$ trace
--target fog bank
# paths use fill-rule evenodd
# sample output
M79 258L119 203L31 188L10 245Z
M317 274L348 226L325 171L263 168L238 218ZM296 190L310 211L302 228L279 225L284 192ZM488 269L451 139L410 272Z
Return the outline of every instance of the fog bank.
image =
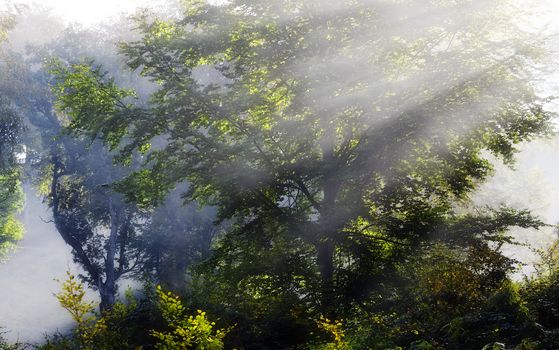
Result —
M25 189L26 198L24 211L20 214L20 220L24 224L26 231L24 238L19 244L18 250L10 256L8 261L0 266L0 279L2 283L0 290L0 326L9 327L6 339L13 341L34 342L43 340L44 333L51 333L58 329L62 330L73 324L72 320L65 310L61 308L54 294L60 290L60 283L54 279L63 280L68 269L76 272L77 267L73 264L70 251L56 230L51 220L51 215L49 210L30 186L26 184Z

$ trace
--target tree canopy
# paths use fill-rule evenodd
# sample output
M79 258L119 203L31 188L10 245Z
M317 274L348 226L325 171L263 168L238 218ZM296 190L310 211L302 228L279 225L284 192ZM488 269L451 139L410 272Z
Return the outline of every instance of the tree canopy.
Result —
M539 52L525 32L515 28L507 2L360 1L327 5L318 1L232 1L216 7L200 0L188 2L183 19L167 22L144 17L137 20L143 37L120 47L129 66L160 85L147 107L135 104L130 91L122 89L87 65L61 66L56 67L58 107L70 116L69 130L102 139L125 159L137 151L146 154L146 167L115 186L140 205L157 204L175 184L186 180L190 185L186 198L219 207L219 219L231 219L236 223L219 248L224 261L247 260L246 244L260 244L256 251L266 255L286 240L295 245L277 254L288 256L293 249L315 267L322 287L313 291L324 311L344 301L360 300L395 268L394 264L426 242L437 240L466 245L479 241L501 241L508 226L540 226L526 213L505 209L467 215L454 209L491 171L491 164L482 156L485 149L511 162L517 144L548 133L550 114L544 110L527 77L530 72L528 63L538 59ZM163 146L148 150L156 137L164 138ZM306 289L316 285L302 277ZM230 240L244 240L245 245L236 245ZM426 14L418 20L417 11ZM282 276L267 276L279 281Z
M554 273L538 282L526 281L521 288L509 278L519 262L501 252L503 245L515 242L508 232L511 227L538 229L547 225L528 211L506 207L473 207L469 196L492 174L494 158L512 166L520 144L554 133L554 114L546 108L547 99L536 92L535 80L545 56L544 42L523 29L523 13L509 0L342 0L331 4L321 0L233 0L216 4L201 0L187 0L181 14L165 21L144 11L134 18L135 34L118 45L120 57L129 70L123 73L120 60L110 52L97 61L78 56L97 51L81 38L97 38L104 48L109 41L92 32L65 31L56 43L37 48L19 78L35 88L30 96L8 95L14 101L26 101L29 124L42 134L43 191L53 212L53 221L84 271L82 279L101 293L102 309L98 316L75 317L78 326L73 338L62 338L51 347L79 348L81 342L90 348L110 346L119 332L125 335L121 347L189 348L207 342L209 348L270 349L452 349L497 347L502 339L522 350L555 344L553 318L543 304L552 304ZM116 297L119 277L141 277L147 281L142 301L119 302ZM71 277L59 298L66 309L93 310L83 299L83 288ZM161 284L184 295L185 303L151 284ZM44 56L57 57L46 66L34 67ZM546 320L546 332L539 329L538 320ZM54 97L44 88L50 81Z

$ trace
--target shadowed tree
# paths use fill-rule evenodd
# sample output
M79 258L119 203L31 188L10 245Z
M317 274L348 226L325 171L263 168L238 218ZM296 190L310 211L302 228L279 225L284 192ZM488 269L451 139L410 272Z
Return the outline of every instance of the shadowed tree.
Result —
M83 268L84 274L80 277L100 293L102 311L110 308L115 301L119 282L122 277L138 270L140 266L141 254L134 242L136 238L135 222L141 215L135 206L124 203L120 196L105 185L124 175L123 167L114 167L109 152L100 143L89 145L78 138L73 138L62 134L64 120L54 111L52 94L49 83L51 78L47 73L44 63L53 55L69 60L94 52L89 42L95 42L97 56L104 59L104 63L118 71L119 65L114 44L116 36L101 35L92 30L65 28L57 20L29 8L20 13L20 20L25 23L42 21L54 29L48 37L35 38L35 46L28 46L26 56L7 48L3 53L0 69L3 78L0 82L0 94L5 95L9 98L10 105L0 103L0 130L2 134L1 153L13 157L13 151L7 148L16 146L15 137L23 138L28 146L28 156L33 160L28 169L34 176L41 167L42 177L37 185L52 209L54 223L62 238L71 247L74 260ZM12 125L16 122L23 123L21 117L13 112L4 113L7 106L16 108L24 116L27 128L25 135L19 136ZM21 192L2 182L2 196L21 196ZM18 226L11 220L11 228ZM56 41L52 36L57 33Z
M195 210L185 212L172 223L172 207L162 208L153 213L139 210L136 206L124 203L121 196L109 188L108 184L121 178L131 171L113 164L111 153L99 143L90 143L82 138L65 135L63 125L66 120L53 109L53 98L49 85L50 77L44 62L55 56L68 61L79 60L81 54L96 54L98 58L114 71L119 72L119 81L136 87L140 90L150 90L150 84L144 80L119 70L121 65L116 53L115 42L121 33L107 36L92 30L67 28L51 43L30 47L26 58L13 52L8 53L11 69L1 70L13 83L12 99L24 113L30 127L26 140L34 147L29 147L34 157L34 166L41 168L42 178L38 186L52 210L54 223L62 238L71 248L74 259L84 270L83 279L101 295L101 309L109 309L114 302L120 279L124 276L136 276L158 269L173 273L156 274L160 282L178 286L186 277L186 269L199 253L209 249L203 238L204 233L213 231L211 215L202 219L202 215L193 214ZM174 242L162 237L161 242L156 242L156 237L165 235L157 225L158 221L177 230L173 233ZM169 260L177 262L174 269L160 265ZM102 28L113 28L117 23Z
M77 141L67 140L63 144L64 150L53 154L49 177L50 187L47 196L48 202L52 209L54 223L62 238L72 249L73 259L84 269L85 274L81 276L89 285L98 291L101 299L100 307L102 311L110 309L115 302L119 280L124 276L138 270L142 259L142 253L135 248L136 233L135 222L142 216L135 206L123 202L122 197L110 190L106 184L117 179L122 173L122 168L113 167L110 156L100 144L93 144L87 149Z

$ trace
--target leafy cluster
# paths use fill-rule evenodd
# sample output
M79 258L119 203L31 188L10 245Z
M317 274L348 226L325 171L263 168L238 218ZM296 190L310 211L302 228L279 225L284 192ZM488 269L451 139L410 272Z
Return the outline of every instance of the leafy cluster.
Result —
M160 349L223 349L223 339L228 331L224 329L215 329L215 323L208 319L205 312L198 310L194 316L188 315L186 309L178 297L169 292L165 293L159 285L155 290L154 299L139 300L128 292L125 301L115 303L112 309L99 314L95 313L94 303L86 300L84 286L74 275L68 273L68 277L62 284L62 290L56 296L62 307L66 309L75 322L75 327L72 335L60 335L48 336L45 344L37 346L41 350L102 349L128 349L145 347ZM156 325L157 329L149 329L149 323L142 324L141 320L150 317L158 317L163 322L151 324ZM146 306L146 302L155 308Z
M77 342L80 348L89 350L94 349L93 345L96 338L108 329L103 318L98 319L93 313L95 309L93 302L89 302L85 300L85 293L84 286L76 278L76 277L68 272L68 276L62 285L62 291L57 296L58 301L63 308L67 310L76 324L75 334Z
M6 258L6 254L15 248L15 243L23 238L24 229L21 223L16 218L16 214L23 208L23 193L20 180L20 171L16 169L0 171L0 259Z
M156 348L162 350L186 349L219 350L223 349L223 339L227 333L227 330L221 329L214 329L215 323L208 320L205 312L198 309L195 316L186 314L186 309L182 304L178 296L174 296L171 292L164 293L159 285L157 291L159 307L164 318L171 330L165 332L155 331L150 332L158 341Z

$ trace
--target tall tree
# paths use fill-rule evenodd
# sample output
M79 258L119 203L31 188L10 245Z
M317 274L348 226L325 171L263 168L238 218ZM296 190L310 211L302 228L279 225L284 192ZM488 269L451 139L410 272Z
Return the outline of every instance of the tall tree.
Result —
M100 307L102 311L111 309L116 299L119 280L124 276L138 269L142 256L134 244L136 237L135 222L141 215L134 205L124 204L121 197L108 189L106 184L117 179L123 168L115 168L106 150L100 144L92 145L90 149L85 149L82 144L68 140L63 143L64 151L53 153L50 171L50 186L47 197L53 212L53 220L60 235L71 248L74 259L86 272L82 277L89 285L98 291L101 299Z
M514 10L507 1L406 1L350 0L329 4L316 0L273 1L233 0L217 6L195 0L187 2L183 19L165 22L144 17L138 20L141 39L121 45L129 66L160 85L147 107L135 103L128 93L86 65L59 66L54 71L57 80L58 107L69 115L69 130L103 140L113 149L118 149L124 162L137 150L146 155L145 167L115 186L140 205L157 204L178 182L190 182L186 198L217 206L219 219L232 219L235 224L220 242L207 276L221 277L255 298L264 293L284 293L315 312L337 315L354 302L362 302L394 274L400 262L421 247L435 240L466 247L508 239L505 233L508 226L538 227L541 223L525 213L507 209L483 210L476 214L465 214L455 209L492 170L490 162L482 156L486 150L512 163L516 144L550 132L550 114L543 109L531 85L529 64L540 57L534 42L516 24ZM155 139L158 143L153 151L148 150ZM233 308L235 301L221 300Z
M6 62L0 69L7 81L0 83L0 91L6 91L10 104L23 114L5 114L22 123L24 115L28 130L25 140L29 144L28 153L33 154L33 165L42 167L42 182L39 187L52 209L54 223L62 238L71 248L74 259L84 270L83 278L88 284L99 292L102 311L111 308L115 301L120 278L138 269L141 255L134 244L135 237L134 222L141 215L136 207L123 202L120 195L116 194L104 185L113 181L126 172L122 167L113 167L112 158L106 148L97 143L88 146L88 142L61 134L64 122L54 110L47 69L43 64L51 53L65 54L64 58L71 60L86 50L76 38L93 34L89 32L69 29L60 33L60 41L30 48L26 56L7 50L4 57ZM107 39L104 43L104 56L111 63L110 45L115 45ZM14 196L20 193L4 185L2 191ZM9 128L10 124L6 122L1 124L2 130ZM35 175L37 169L30 169Z
M121 277L154 272L160 283L177 285L186 278L186 268L201 251L208 251L207 244L202 243L204 234L213 232L211 216L196 214L195 208L174 216L171 205L153 212L141 211L136 206L123 202L121 197L106 185L120 179L131 170L112 164L113 155L98 142L90 144L85 138L66 135L64 129L65 118L54 111L52 94L49 87L48 65L43 65L54 57L69 62L82 61L81 55L94 56L118 76L118 81L123 84L134 86L141 96L153 89L148 81L120 69L122 64L116 53L115 42L128 34L122 22L100 26L104 34L92 29L66 28L51 42L42 45L30 46L25 58L12 52L10 58L12 69L5 72L14 82L14 89L27 93L14 93L12 97L24 112L30 127L27 141L34 156L34 164L42 168L42 180L39 187L53 211L53 221L62 238L71 248L74 259L84 270L83 279L100 294L102 309L110 308L114 302ZM172 235L175 241L170 243L170 233L163 233L158 223L176 230ZM174 268L161 265L168 260L176 263ZM104 30L114 34L105 35ZM144 223L140 228L138 220ZM177 194L175 202L180 201Z

